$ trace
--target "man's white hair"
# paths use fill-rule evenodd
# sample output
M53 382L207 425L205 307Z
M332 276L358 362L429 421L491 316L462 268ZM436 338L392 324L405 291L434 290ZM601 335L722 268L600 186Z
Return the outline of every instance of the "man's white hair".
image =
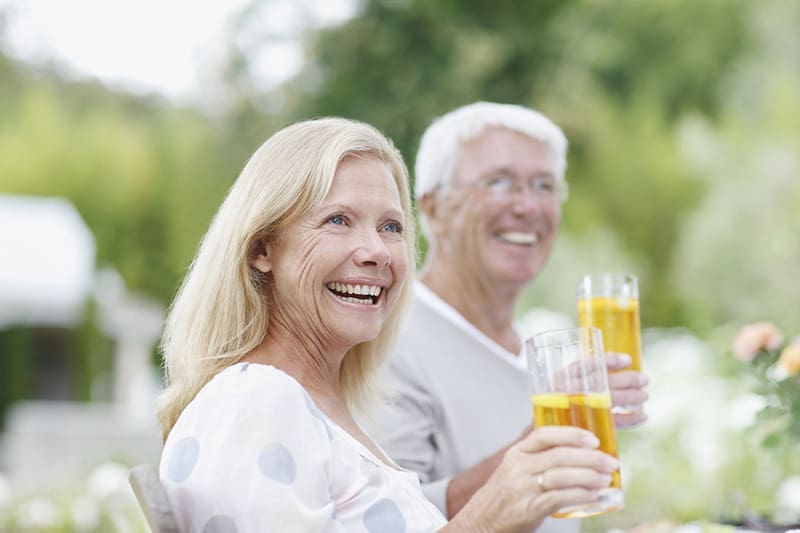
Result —
M477 102L456 109L434 120L422 136L415 163L415 195L417 199L428 193L450 184L455 169L460 147L463 143L479 136L485 128L492 126L503 127L525 135L544 144L552 153L555 163L556 178L562 201L566 200L567 184L565 179L567 140L561 129L544 115L532 109L518 105L487 102Z

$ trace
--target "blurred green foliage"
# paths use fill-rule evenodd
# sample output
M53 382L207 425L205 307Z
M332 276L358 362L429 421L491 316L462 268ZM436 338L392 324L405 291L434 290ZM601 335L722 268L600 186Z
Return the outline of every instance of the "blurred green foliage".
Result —
M395 141L412 170L419 137L433 118L476 99L518 103L540 109L563 127L570 141L569 165L570 199L564 206L562 233L547 269L522 297L520 312L537 305L574 315L574 283L585 272L626 269L640 276L644 327L684 326L720 350L728 340L715 338L730 324L770 318L791 332L800 324L800 56L800 4L789 0L653 0L648 2L599 0L533 0L526 2L471 0L365 0L358 14L343 25L305 33L306 65L296 78L270 91L259 91L246 75L254 49L274 36L248 36L249 49L231 44L222 82L229 95L224 109L202 110L180 107L154 97L136 97L111 90L95 82L72 81L52 69L29 67L0 55L0 192L65 196L75 204L97 239L98 265L114 265L130 288L168 304L217 206L250 153L277 128L292 121L323 115L347 116L373 123ZM21 396L31 376L25 357L25 332L11 330L0 333L0 407ZM91 376L107 367L100 354L109 347L87 320L75 338L76 398L88 399ZM249 15L273 0L254 0L243 12L240 22L256 20ZM686 520L703 512L701 501L680 508ZM691 465L680 464L671 480L691 480ZM654 440L651 450L660 457L675 452L668 443L660 452Z
M291 112L297 116L341 114L369 121L391 135L412 165L419 137L432 118L456 106L480 99L520 103L542 110L563 127L571 143L568 176L573 196L564 209L564 229L578 234L606 227L619 237L621 246L636 258L648 283L643 285L644 323L655 325L680 325L687 315L672 288L668 270L682 219L697 205L704 188L679 157L674 126L685 113L694 112L713 118L720 114L719 98L726 74L740 55L749 50L750 36L746 26L749 3L736 0L631 2L587 1L484 2L469 0L438 2L411 0L404 2L369 2L361 15L345 25L313 36L308 72L322 73L323 82ZM301 74L294 84L299 91L307 81ZM585 265L586 270L596 270L603 265Z
M129 285L139 291L167 300L222 195L232 181L236 162L230 160L231 155L242 156L228 148L210 123L196 113L110 93L93 84L69 84L56 79L27 76L20 80L18 90L6 94L4 102L15 103L4 110L0 124L0 173L3 193L64 196L75 204L96 238L98 264L114 264ZM42 245L46 247L46 236L42 236Z

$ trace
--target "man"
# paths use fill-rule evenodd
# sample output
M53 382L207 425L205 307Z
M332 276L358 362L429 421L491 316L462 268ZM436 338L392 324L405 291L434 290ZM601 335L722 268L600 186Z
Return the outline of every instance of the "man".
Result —
M544 267L555 241L567 188L565 177L567 141L561 130L541 113L520 106L479 102L455 110L434 121L423 135L416 162L415 192L423 229L430 246L416 286L416 300L386 370L395 395L390 405L373 413L373 434L397 464L419 473L427 497L451 518L492 473L508 446L530 431L532 413L522 333L512 319L518 296ZM644 374L625 370L609 376L615 405L640 405L646 400ZM578 531L579 523L575 520L547 520L539 531ZM619 428L640 424L647 418L642 411L615 416ZM630 364L629 356L610 354L609 369L618 370Z

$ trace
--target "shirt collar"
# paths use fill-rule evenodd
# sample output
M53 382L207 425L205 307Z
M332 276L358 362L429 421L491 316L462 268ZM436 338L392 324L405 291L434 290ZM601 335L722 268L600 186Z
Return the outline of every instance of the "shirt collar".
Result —
M482 344L493 354L514 367L521 369L527 369L524 337L518 324L514 322L512 326L520 341L520 351L517 355L509 351L482 332L465 318L458 311L419 280L414 283L417 298Z

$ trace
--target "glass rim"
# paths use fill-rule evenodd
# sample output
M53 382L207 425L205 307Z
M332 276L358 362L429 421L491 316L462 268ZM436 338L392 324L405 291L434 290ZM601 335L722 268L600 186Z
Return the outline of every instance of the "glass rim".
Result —
M601 272L586 274L579 279L576 284L576 288L579 299L599 297L617 296L616 292L631 292L626 296L631 297L638 298L639 294L638 279L636 275L630 272L621 272Z
M579 284L583 282L588 279L595 279L593 278L603 279L607 278L614 279L630 279L638 283L638 279L636 275L632 272L626 271L604 271L602 272L596 272L588 274L583 275L578 282Z
M533 348L540 348L579 343L584 336L584 332L599 339L602 343L602 332L599 328L591 326L575 326L567 328L561 328L543 331L535 334L525 341ZM551 337L555 337L559 339L574 337L574 341L568 343L563 341L559 342L547 342L542 339ZM536 342L541 339L543 342Z

